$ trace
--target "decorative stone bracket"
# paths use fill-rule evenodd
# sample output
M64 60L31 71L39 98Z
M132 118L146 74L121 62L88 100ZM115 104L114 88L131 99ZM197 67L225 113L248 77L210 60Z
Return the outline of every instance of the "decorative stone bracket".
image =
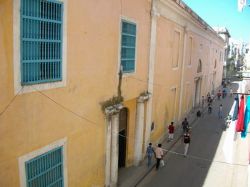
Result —
M124 107L123 104L119 103L120 104L116 104L111 106L106 107L104 113L105 111L106 116L111 116L115 114L119 113L120 110Z
M148 92L144 92L141 94L140 95L137 99L137 102L144 102L149 100L149 99L152 95L152 94Z
M119 111L123 108L123 103L122 105L123 99L123 97L115 96L113 96L113 97L101 103L100 102L103 113L107 116L111 116L116 114L120 112Z

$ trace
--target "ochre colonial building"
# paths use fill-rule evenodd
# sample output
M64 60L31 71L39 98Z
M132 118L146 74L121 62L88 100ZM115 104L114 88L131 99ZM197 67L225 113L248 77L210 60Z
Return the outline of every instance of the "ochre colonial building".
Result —
M155 35L150 37L154 39L153 45L155 45L154 78L153 111L152 120L155 126L155 129L151 136L156 142L166 131L166 127L171 121L180 122L191 110L200 104L202 96L206 96L208 92L214 92L216 88L220 85L222 77L224 50L224 43L222 38L218 37L215 31L187 6L183 3L178 1L158 0L160 1L153 1L153 8L154 16L152 19L155 25Z
M145 154L145 147L150 141L154 143L160 142L166 133L166 125L172 121L179 122L195 107L199 105L202 96L216 89L221 83L224 42L208 25L182 2L170 0L119 0L101 1L41 0L0 0L0 142L0 186L38 186L39 184L61 186L114 186L118 183L119 168L139 165Z

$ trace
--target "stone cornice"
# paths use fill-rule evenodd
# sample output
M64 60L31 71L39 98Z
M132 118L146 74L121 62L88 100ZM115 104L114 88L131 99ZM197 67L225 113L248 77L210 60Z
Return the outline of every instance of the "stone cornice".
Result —
M176 2L172 0L159 0L155 2L158 3L154 6L157 8L157 12L163 17L168 19L182 26L187 28L187 31L189 31L193 32L210 41L212 40L213 42L222 47L226 44L225 43L223 39L207 24L196 14L193 12L194 15L192 15L191 12L192 11L189 7L190 11L189 12L182 6ZM195 15L198 16L196 20L194 16Z

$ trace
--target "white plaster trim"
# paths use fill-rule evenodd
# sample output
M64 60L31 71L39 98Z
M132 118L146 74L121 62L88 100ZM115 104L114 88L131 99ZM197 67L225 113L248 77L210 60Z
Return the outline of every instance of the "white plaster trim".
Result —
M25 162L32 159L49 151L62 146L63 154L63 168L64 182L64 186L66 187L68 186L67 167L67 139L66 137L64 138L59 140L48 145L44 147L29 153L18 158L19 168L20 187L25 187L27 186L26 181Z
M186 63L185 59L186 61L186 57L187 41L187 29L185 26L184 30L183 45L183 54L182 59L181 74L180 92L179 101L179 111L177 119L178 121L181 117L182 111L183 110L182 106L183 100L183 89L184 91L183 85L185 73L184 69L185 70Z
M67 73L66 69L67 65L67 0L57 0L63 2L63 35L62 56L63 54L62 63L62 80L60 81L48 83L21 86L21 72L20 51L20 6L21 0L13 0L13 51L14 83L14 94L21 94L31 92L38 90L44 90L56 88L61 87L66 87ZM21 88L23 90L20 92Z
M152 94L148 101L146 110L146 125L144 139L144 150L146 150L146 148L151 138L151 134L154 132L155 126L153 130L151 130L152 122L153 122L152 118L153 104L153 97L154 85L153 87L154 81L154 69L156 49L157 33L157 19L158 15L156 7L156 0L153 0L151 4L151 9L150 13L151 13L150 33L150 40L149 55L148 74L148 86L147 84L148 89L147 91Z
M129 18L125 16L121 15L120 19L119 30L119 46L118 44L120 51L119 49L118 58L118 74L121 68L121 51L122 45L121 47L122 41L122 22L123 20L129 23L135 24L136 26L136 33L135 50L135 60L134 71L132 72L121 72L123 73L123 77L126 77L131 76L136 74L137 70L137 56L138 40L138 24L136 20L131 18Z
M111 180L110 182L111 176L111 129L112 123L111 118L109 115L106 119L106 152L105 157L106 155L105 162L105 185L106 187L110 186Z

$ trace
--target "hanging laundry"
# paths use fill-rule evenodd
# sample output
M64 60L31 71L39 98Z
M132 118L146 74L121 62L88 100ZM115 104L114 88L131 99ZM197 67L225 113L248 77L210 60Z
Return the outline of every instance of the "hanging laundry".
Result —
M239 98L238 93L235 98L234 110L232 120L234 121L238 119L238 115L239 105Z
M236 132L242 132L244 128L244 111L245 105L244 101L244 97L242 94L240 101L239 111L238 114L238 118L236 126Z
M241 134L241 137L244 138L247 136L248 126L248 125L250 121L250 96L247 97L246 106L244 120L244 129Z

